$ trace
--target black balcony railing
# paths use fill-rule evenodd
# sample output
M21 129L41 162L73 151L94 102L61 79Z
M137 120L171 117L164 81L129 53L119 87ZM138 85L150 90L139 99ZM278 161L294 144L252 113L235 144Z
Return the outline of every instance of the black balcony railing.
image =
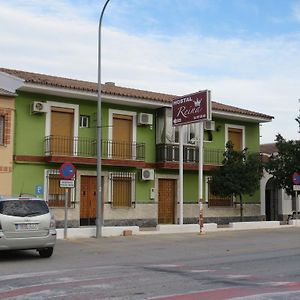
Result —
M156 144L156 152L157 162L179 162L179 144ZM204 149L203 156L204 164L218 165L222 164L223 158L224 149ZM199 163L199 151L197 146L191 145L184 145L183 154L183 158L184 162L189 163Z
M46 136L44 142L45 155L67 156L88 157L97 157L97 143L96 139L91 138L79 137L75 137L71 138L62 136ZM145 160L145 144L143 143L130 142L116 141L106 140L102 140L102 158L107 159L116 159L139 160Z

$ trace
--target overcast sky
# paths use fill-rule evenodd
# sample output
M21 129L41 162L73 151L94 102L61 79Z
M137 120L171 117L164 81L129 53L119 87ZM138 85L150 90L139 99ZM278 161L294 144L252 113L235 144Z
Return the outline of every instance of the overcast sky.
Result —
M211 90L213 100L226 104L256 111L274 116L272 123L263 124L261 130L261 143L273 142L277 133L281 133L286 139L299 139L298 126L294 118L299 114L300 82L300 0L110 0L103 19L102 38L102 82L113 81L117 85L178 95L182 95L205 89ZM10 68L97 82L98 20L105 0L0 0L0 66Z

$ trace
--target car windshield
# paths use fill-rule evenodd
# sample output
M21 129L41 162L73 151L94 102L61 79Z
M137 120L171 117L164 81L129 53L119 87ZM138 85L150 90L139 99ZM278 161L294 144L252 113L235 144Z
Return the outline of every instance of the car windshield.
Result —
M10 200L0 201L0 214L12 216L17 216L21 217L30 216L36 216L46 214L50 211L49 210L47 204L42 200L27 200L19 199L17 200Z

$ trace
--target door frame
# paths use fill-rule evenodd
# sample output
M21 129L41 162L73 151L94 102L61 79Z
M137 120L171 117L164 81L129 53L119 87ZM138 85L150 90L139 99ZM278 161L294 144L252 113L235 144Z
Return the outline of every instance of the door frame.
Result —
M137 112L121 110L111 109L109 109L108 131L108 140L111 141L113 140L113 115L115 114L128 116L132 116L132 144L132 156L133 158L136 157L136 148L134 145L135 142L136 144L136 140L137 120ZM109 143L108 150L108 157L111 158L112 158L112 145L113 144Z
M81 176L92 176L96 177L97 175L97 171L77 170L76 175L76 180L75 197L76 209L76 213L78 216L78 220L80 223L80 206L81 186ZM103 212L103 216L105 216L105 211L104 209L105 205L108 201L108 185L109 187L108 178L108 174L110 174L106 171L102 172L101 171L101 176L103 184L103 189L102 193L103 197L102 198Z
M64 103L51 101L47 101L48 109L46 113L45 133L45 137L50 136L51 132L51 108L54 107L64 108L73 109L74 111L73 131L73 137L77 137L78 135L79 121L79 105ZM74 139L73 146L73 154L77 156L77 151L78 143L74 142L76 141Z

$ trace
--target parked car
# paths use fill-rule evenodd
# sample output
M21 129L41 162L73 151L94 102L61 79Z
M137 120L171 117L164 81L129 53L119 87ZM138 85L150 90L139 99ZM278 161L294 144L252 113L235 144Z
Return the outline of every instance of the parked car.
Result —
M54 217L49 208L46 202L42 199L30 196L11 197L5 196L0 196L0 250L15 250L36 249L39 253L40 257L46 258L51 256L56 242L56 226Z

